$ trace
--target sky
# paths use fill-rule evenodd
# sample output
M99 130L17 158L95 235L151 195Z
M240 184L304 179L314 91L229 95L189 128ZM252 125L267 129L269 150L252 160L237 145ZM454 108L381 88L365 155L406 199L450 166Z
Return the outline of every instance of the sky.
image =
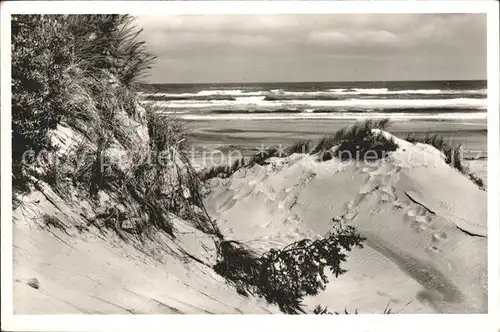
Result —
M139 16L136 20L137 26L144 29L142 36L151 51L157 58L147 81L153 83L217 83L242 82L358 81L411 80L451 80L486 79L487 74L486 65L487 43L485 14L325 14L321 15L227 15Z

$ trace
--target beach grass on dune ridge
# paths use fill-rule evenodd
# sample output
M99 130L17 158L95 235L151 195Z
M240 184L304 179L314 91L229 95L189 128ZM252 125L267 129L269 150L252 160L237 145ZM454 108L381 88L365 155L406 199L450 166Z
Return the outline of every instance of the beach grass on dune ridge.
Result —
M398 146L393 138L387 138L380 133L374 134L373 129L386 130L390 123L388 118L377 120L368 120L340 129L333 134L327 135L316 141L305 139L297 141L286 149L271 147L257 153L247 161L243 158L236 161L231 165L218 165L205 170L200 173L201 180L204 181L221 175L225 177L229 176L242 167L250 167L256 164L264 165L270 157L286 157L296 153L318 155L320 161L326 161L336 158L342 160L352 159L369 161L386 157L389 152L397 150ZM454 146L442 136L429 133L422 137L411 133L406 136L405 140L412 143L421 143L433 146L444 154L446 163L466 176L480 188L485 189L483 180L471 172L463 160L461 152L461 145Z
M462 152L462 145L453 146L448 138L447 141L442 135L428 133L424 136L420 136L410 133L405 138L405 140L411 143L420 143L433 146L444 154L446 163L466 176L480 188L484 189L484 184L483 180L471 172L469 168L464 162Z
M271 147L259 152L246 161L243 158L230 167L226 165L218 165L204 171L200 174L202 181L204 181L222 174L226 176L230 175L242 167L250 167L256 164L264 165L270 157L287 157L294 153L311 154L318 154L320 161L327 161L334 157L344 160L350 159L365 160L370 160L379 159L386 156L388 152L393 151L397 149L397 145L391 138L389 139L380 134L374 134L372 130L377 129L385 130L389 123L389 119L382 119L377 121L367 120L339 130L335 134L326 136L315 142L311 140L301 140L296 142L291 146L285 149L281 149L277 147ZM368 151L374 152L370 157ZM240 166L234 167L236 163ZM337 146L335 150L331 149Z

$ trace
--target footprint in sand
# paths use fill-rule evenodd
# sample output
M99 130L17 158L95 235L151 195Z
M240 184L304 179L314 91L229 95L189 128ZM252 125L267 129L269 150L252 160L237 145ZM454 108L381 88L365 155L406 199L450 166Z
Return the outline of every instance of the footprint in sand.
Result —
M379 181L377 180L368 180L358 193L362 194L366 194L372 192L377 189L379 185Z
M433 245L434 246L430 246L425 249L425 250L431 257L436 254L441 252L441 251L437 246Z
M406 214L407 216L412 217L416 217L417 213L417 211L413 209L411 209L407 211Z
M436 232L438 233L433 234L432 239L435 242L439 242L448 240L447 239L447 234L444 232Z
M282 200L278 203L278 207L282 209L289 209L296 203L297 197L293 195L291 195Z
M391 201L391 197L388 193L384 192L381 192L380 197L380 202L383 203L387 203Z
M235 194L235 198L239 199L243 199L249 196L254 192L255 188L255 186L253 185L243 185L241 189Z
M344 218L346 221L350 221L354 219L357 215L358 213L358 209L356 208L352 208L354 209L349 209L345 215L344 213Z
M432 223L432 219L424 208L419 206L408 210L404 216L404 220L410 223L411 228L418 233L419 233L433 227L431 227Z
M388 186L393 187L399 182L400 178L400 173L398 172L394 173L389 173L385 179L386 180L385 184Z
M425 209L419 206L416 207L408 210L406 214L410 217L412 217L416 218L422 216L424 216L426 213Z
M427 224L427 225L431 223L432 219L429 215L417 215L416 217L416 221L423 224Z
M393 201L393 207L397 210L401 210L405 208L405 206L399 199L395 199L397 200Z
M272 201L276 201L278 197L278 194L274 192L271 192L267 194L267 198Z
M361 168L361 172L366 173L372 173L377 172L378 168L368 166Z
M292 214L288 216L285 220L286 223L297 223L299 220L298 216L296 214Z
M420 223L415 221L410 225L412 229L418 233L419 233L428 229L429 229L429 226L425 224Z

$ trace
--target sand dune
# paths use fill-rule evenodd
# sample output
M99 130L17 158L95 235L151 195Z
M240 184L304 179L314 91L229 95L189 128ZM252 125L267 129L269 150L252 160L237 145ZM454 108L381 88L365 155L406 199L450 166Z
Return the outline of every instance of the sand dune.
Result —
M460 313L487 312L487 263L486 194L463 175L445 163L439 151L428 145L411 143L395 138L400 147L384 163L344 162L335 159L320 163L315 156L295 154L286 158L271 158L267 165L238 170L230 179L211 179L212 192L206 201L209 211L216 217L223 232L228 238L243 242L260 251L284 245L300 238L320 236L332 228L334 216L341 223L355 225L366 239L364 248L351 251L346 267L349 271L330 283L322 294L306 300L309 305L321 304L333 309L356 308L365 313L380 313L388 303L393 308L408 313Z
M165 234L157 233L154 241L146 241L142 246L122 238L109 231L101 232L92 226L81 232L87 221L84 217L89 212L84 201L78 206L69 206L48 187L44 187L41 191L27 198L24 207L14 211L15 222L13 227L14 249L14 281L13 302L15 314L202 314L277 313L277 309L266 304L264 300L242 297L209 267L214 262L214 240L179 218L174 221L178 234L174 241ZM41 211L55 216L65 223L61 227L43 226ZM186 258L186 252L193 258ZM32 284L36 278L36 287Z
M462 174L445 163L439 151L430 146L409 143L394 137L400 147L382 163L342 162L336 159L320 162L316 155L294 154L285 158L270 158L266 165L241 168L228 178L214 178L208 181L209 193L204 200L209 213L216 221L226 240L240 241L260 252L284 246L299 239L320 237L336 223L354 225L365 238L364 247L349 252L345 268L349 271L337 278L330 275L331 283L318 296L305 298L304 305L311 307L320 304L336 311L357 309L362 313L381 313L387 305L404 313L482 313L487 311L487 261L486 194ZM76 204L69 204L49 187L43 186L25 198L21 208L14 211L14 310L20 314L45 313L279 313L278 309L259 298L242 296L211 268L216 261L214 239L178 217L172 216L177 238L173 239L160 231L151 241L139 243L123 232L100 231L88 222L88 216L99 213L81 197L71 197ZM40 222L43 214L55 217L63 224Z

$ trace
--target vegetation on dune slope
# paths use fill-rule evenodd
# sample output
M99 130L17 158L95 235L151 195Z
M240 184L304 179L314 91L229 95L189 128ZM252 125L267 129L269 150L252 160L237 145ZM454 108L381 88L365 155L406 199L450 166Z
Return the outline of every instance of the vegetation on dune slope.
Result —
M120 229L122 220L134 221L133 234L144 240L143 235L150 236L150 230L161 230L173 236L175 232L170 215L174 214L191 222L206 233L214 234L220 260L213 269L236 285L243 294L255 293L262 296L270 303L278 304L284 312L301 312L300 301L306 295L317 294L328 282L323 270L328 267L337 275L346 272L339 265L347 258L344 252L361 243L362 239L352 228L334 231L323 239L314 241L305 239L276 251L272 250L258 258L234 242L225 240L204 209L199 189L200 182L185 154L185 130L178 119L162 115L155 108L148 108L142 114L138 105L135 87L153 59L147 52L131 17L119 15L17 15L12 19L13 92L13 201L35 189L43 190L42 182L48 185L70 204L68 194L77 191L80 198L92 203L99 212L89 222L102 219L101 226L116 232L124 241L130 238ZM81 138L81 142L68 151L57 151L61 148L53 143L52 137L59 125L70 129L73 135ZM26 159L26 150L35 155L44 152L56 152L57 159L41 165ZM42 222L48 227L66 231L69 226L53 215L44 215ZM264 155L253 159L251 163L261 163L278 152L273 149ZM116 151L128 152L124 161L110 159ZM100 203L101 192L111 196L114 203ZM147 129L147 139L136 132L142 126ZM229 167L229 171L235 171L242 164L238 161ZM163 162L151 162L150 158L162 155Z
M124 212L127 219L135 220L135 233L142 234L151 229L161 229L173 236L171 214L189 218L196 226L208 232L220 234L204 210L199 191L199 180L185 153L184 138L186 133L181 122L174 118L160 116L157 109L149 107L145 110L138 105L136 89L138 82L147 72L154 59L140 38L141 31L134 24L133 18L127 15L15 15L12 19L12 89L13 171L12 178L14 207L20 203L19 196L27 194L43 180L63 197L74 189L84 194L88 200L99 206L99 192L106 192L123 206L100 206L105 209L98 217L106 219L123 219ZM53 144L52 136L58 125L66 126L83 138L71 151L61 151ZM36 156L57 156L42 164ZM126 152L126 157L113 159L117 152ZM145 133L139 133L137 127L145 127Z
M336 158L342 160L352 159L357 160L372 161L387 157L388 153L396 150L398 146L392 138L387 138L381 134L373 134L372 129L386 130L389 124L388 118L375 121L371 120L359 122L339 130L332 135L324 136L316 142L309 140L300 140L284 150L276 147L272 147L258 153L247 162L243 159L237 161L231 165L221 165L210 168L200 174L201 180L205 181L220 175L229 176L242 167L250 167L256 164L264 165L270 157L287 157L294 153L311 154L317 154L322 162ZM461 145L453 146L441 136L436 134L428 134L424 136L417 136L413 134L408 134L405 140L412 143L420 143L432 145L444 154L446 163L466 176L480 188L484 189L483 180L471 172L463 160L461 152Z
M301 303L304 297L310 295L317 295L320 291L325 289L329 280L325 274L325 269L328 268L337 277L347 271L340 266L347 258L346 252L357 246L362 247L363 236L358 235L352 225L342 228L337 223L334 228L322 238L317 240L304 239L290 244L278 250L273 249L258 256L253 250L236 241L222 241L218 247L218 263L213 267L215 271L224 277L237 288L240 293L244 295L252 294L263 297L268 302L278 305L283 312L291 314L304 313Z
M469 167L465 164L463 160L462 149L462 145L454 146L450 143L450 140L446 140L441 136L437 134L432 134L428 133L424 136L418 136L414 134L408 134L405 139L407 141L413 143L421 143L433 146L444 154L445 158L445 162L466 176L480 188L484 189L484 183L482 179L471 173Z
M398 147L392 138L388 140L383 134L374 134L371 129L385 129L389 122L388 118L376 121L369 120L355 124L337 131L334 135L329 135L322 138L316 142L309 140L301 140L296 142L291 146L286 149L282 149L275 147L269 148L256 154L246 162L243 158L230 166L226 165L219 165L205 171L200 174L201 180L204 181L222 174L229 176L242 167L251 167L256 164L264 165L270 157L287 157L294 153L318 154L320 161L326 161L330 160L334 157L343 160L351 159L373 161L387 156L388 152L395 151ZM334 150L331 149L337 146Z

